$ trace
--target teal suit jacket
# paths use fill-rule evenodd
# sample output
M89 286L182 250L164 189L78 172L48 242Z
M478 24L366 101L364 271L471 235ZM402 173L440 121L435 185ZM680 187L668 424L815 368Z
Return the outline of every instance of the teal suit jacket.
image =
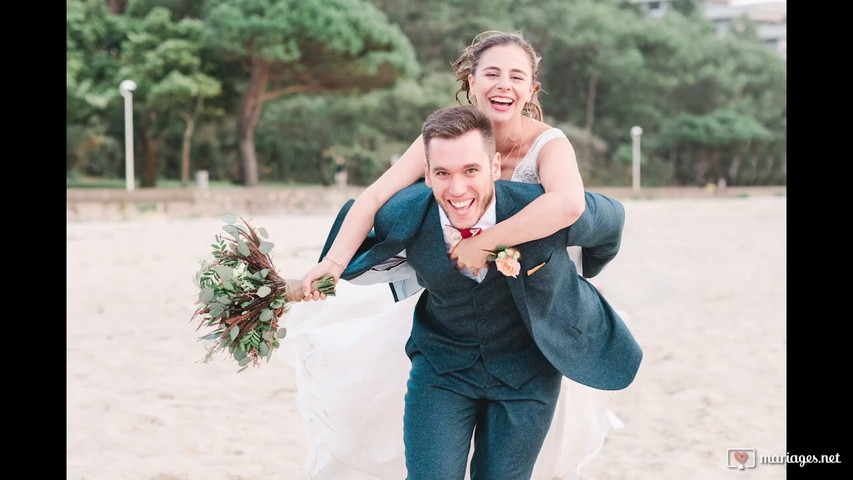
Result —
M583 268L586 276L593 277L618 253L624 221L624 207L617 201L601 194L586 192L586 210L573 225L545 238L516 245L521 254L522 271L517 278L507 277L513 303L539 349L553 366L570 380L602 390L618 390L627 387L634 379L642 358L642 350L620 316L589 282L579 275L566 250L567 246L583 246ZM395 194L377 213L371 234L354 256L340 278L351 280L417 242L434 242L435 248L421 249L415 258L410 251L408 261L417 274L418 282L429 291L431 282L439 278L435 273L436 262L448 262L436 202L430 188L419 182ZM496 184L496 221L501 221L515 214L544 192L542 185L498 180ZM342 209L332 228L321 256L328 250L352 201L348 201ZM543 267L528 276L527 270L543 263Z

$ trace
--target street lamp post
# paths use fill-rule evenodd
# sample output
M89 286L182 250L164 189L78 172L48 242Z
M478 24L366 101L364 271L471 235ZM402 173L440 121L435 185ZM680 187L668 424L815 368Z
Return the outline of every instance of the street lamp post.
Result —
M125 144L126 166L126 188L129 192L134 190L135 181L134 176L133 141L132 95L137 86L133 80L123 80L119 86L120 94L124 97L125 113Z
M633 141L633 161L632 180L633 184L632 187L634 191L640 191L640 138L643 132L642 128L638 126L631 127L630 133Z

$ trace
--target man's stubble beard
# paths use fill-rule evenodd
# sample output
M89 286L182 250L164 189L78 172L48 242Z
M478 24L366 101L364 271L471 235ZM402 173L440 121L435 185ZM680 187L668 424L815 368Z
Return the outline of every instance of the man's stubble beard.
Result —
M480 203L481 204L477 206L480 211L479 215L474 223L469 227L472 227L478 223L482 218L491 202L494 197L495 192L494 187L488 194L487 196L482 198ZM444 212L446 216L451 223L453 223L453 218L448 211L443 202L437 201L438 205ZM451 225L455 228L466 228L464 227L459 227L455 225Z

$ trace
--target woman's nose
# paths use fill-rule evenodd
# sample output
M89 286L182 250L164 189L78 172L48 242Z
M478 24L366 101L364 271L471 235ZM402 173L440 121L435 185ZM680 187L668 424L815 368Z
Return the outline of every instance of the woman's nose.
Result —
M511 83L510 82L508 76L504 75L500 75L497 82L497 85L499 88L506 89L510 88Z

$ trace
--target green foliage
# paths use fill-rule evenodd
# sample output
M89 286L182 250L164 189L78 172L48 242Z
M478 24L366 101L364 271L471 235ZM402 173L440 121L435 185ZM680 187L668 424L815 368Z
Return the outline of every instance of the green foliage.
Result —
M113 120L106 108L119 97L117 76L120 63L117 57L118 48L126 34L123 20L111 14L104 2L66 0L66 119L67 131L66 170L80 173L110 176L117 174L115 167L117 156L115 144L123 145L122 137L110 136L109 127Z
M411 43L397 26L387 22L385 15L371 4L358 0L212 0L206 3L205 26L205 43L228 59L240 62L264 62L272 65L277 82L282 85L311 83L325 87L369 90L375 86L387 86L400 75L412 76L419 70Z
M192 317L199 322L199 328L205 327L211 331L199 339L213 341L206 354L205 361L209 361L216 352L227 351L240 367L245 367L251 362L256 366L262 358L268 358L280 345L281 336L278 331L278 318L288 310L290 303L301 299L301 281L289 281L280 277L274 268L270 254L274 244L264 239L269 235L264 228L255 228L243 219L240 225L234 215L226 214L221 219L226 223L222 228L231 237L217 236L211 245L213 261L202 260L200 269L194 277L199 289L197 301L198 307ZM319 291L330 296L335 295L335 282L331 276L326 276L316 285Z
M423 120L435 109L453 104L452 84L448 83L446 74L427 76L421 81L401 81L391 89L379 90L358 96L336 94L291 96L272 101L264 111L254 138L262 178L297 183L315 183L332 184L333 159L340 154L347 160L348 182L353 185L368 185L387 169L393 156L401 154L418 137Z
M730 184L786 183L786 63L756 38L756 26L746 19L734 26L731 35L718 36L712 24L701 16L701 1L678 0L662 18L643 18L634 4L620 0L423 0L419 3L400 0L210 0L130 0L123 16L111 14L103 2L67 0L67 176L123 176L123 111L117 85L128 74L140 85L134 96L137 159L143 160L141 141L146 124L157 146L158 174L164 179L179 178L188 117L197 119L190 141L192 169L208 169L212 181L236 180L240 177L238 113L249 77L246 66L267 61L271 68L254 137L259 175L264 182L331 183L331 160L338 154L346 155L350 184L368 184L417 137L423 118L436 108L453 105L456 87L448 66L479 31L490 29L521 31L543 57L540 65L541 101L548 123L569 127L587 185L630 185L629 163L624 163L631 141L628 131L634 124L643 126L643 184L691 184L719 174Z

